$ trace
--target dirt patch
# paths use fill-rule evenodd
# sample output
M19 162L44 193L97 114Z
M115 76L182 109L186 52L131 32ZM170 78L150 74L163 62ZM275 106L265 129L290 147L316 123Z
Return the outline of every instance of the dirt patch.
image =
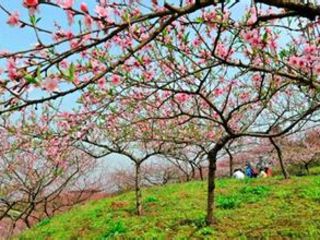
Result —
M130 204L126 201L115 201L111 203L111 208L114 209L118 209L123 208L128 206Z

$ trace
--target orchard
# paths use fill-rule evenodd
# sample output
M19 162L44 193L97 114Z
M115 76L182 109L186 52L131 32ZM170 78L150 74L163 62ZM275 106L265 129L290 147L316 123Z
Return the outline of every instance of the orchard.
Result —
M143 215L142 190L143 175L141 170L152 158L160 166L165 158L181 172L187 182L199 175L207 180L206 224L215 226L215 182L219 167L219 160L231 161L226 165L231 176L235 164L244 164L247 157L246 151L250 148L250 154L270 154L285 179L290 177L286 164L301 162L309 174L309 164L315 162L319 153L319 132L315 128L319 120L320 98L320 6L318 1L276 0L235 1L231 0L179 0L175 1L151 0L102 0L98 1L80 0L17 0L13 1L0 1L2 27L15 36L18 45L4 48L0 44L0 150L1 172L11 179L11 184L0 190L0 220L11 216L10 211L19 205L20 213L15 219L24 219L28 227L33 210L58 194L84 172L95 167L97 160L114 153L129 159L135 165L134 182L137 215ZM25 194L31 197L18 197L21 201L16 201L12 195L17 186L28 189ZM23 199L29 199L32 204L21 204Z

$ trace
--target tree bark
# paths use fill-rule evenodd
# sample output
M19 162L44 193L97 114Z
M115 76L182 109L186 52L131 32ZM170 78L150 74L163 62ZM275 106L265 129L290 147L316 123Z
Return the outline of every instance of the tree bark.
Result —
M218 152L222 149L227 142L229 140L225 139L220 139L216 144L212 150L208 153L209 166L208 173L208 186L207 205L207 209L206 224L209 225L213 225L215 221L214 220L214 211L213 213L214 207L214 201L215 197L214 193L215 187L215 178L216 166L217 156Z
M141 176L140 167L140 163L136 163L135 168L135 186L136 204L136 212L138 216L142 215L142 205L141 198L142 200L141 185L140 187L141 181Z
M203 181L204 180L203 175L203 171L201 166L198 167L198 168L201 181Z
M307 173L307 175L310 175L309 167L309 163L304 163L305 169Z
M195 168L192 162L190 162L191 170L191 177L194 181L195 177Z
M315 16L320 16L320 6L314 4L310 2L309 4L304 2L300 0L256 0L256 3L263 3L270 6L274 6L280 8L284 8L288 10L293 11L297 13L297 15L305 17L310 19L313 20L317 17Z
M227 148L226 147L226 151L229 157L229 174L231 178L233 175L233 156L229 149Z
M283 161L281 149L280 148L277 144L273 139L274 138L269 138L270 141L276 150L277 152L278 157L280 164L280 168L281 166L282 173L285 179L289 179L289 174L287 170L286 169L285 165Z

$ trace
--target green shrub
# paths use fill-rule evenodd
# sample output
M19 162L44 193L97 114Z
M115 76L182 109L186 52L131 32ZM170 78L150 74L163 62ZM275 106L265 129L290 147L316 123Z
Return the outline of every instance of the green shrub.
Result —
M158 202L159 201L157 197L153 196L149 196L145 198L144 202L147 203Z
M127 229L122 221L119 221L115 222L111 222L110 226L107 233L104 235L102 239L112 239L117 236L126 232L127 230Z
M303 198L315 200L313 201L320 201L320 188L309 187L309 188L302 189L299 193L298 195Z
M267 194L270 190L270 188L265 186L246 186L241 189L240 188L240 193L243 194L251 194L260 196L264 196L267 195Z
M218 196L217 199L217 207L224 209L232 209L240 206L241 202L241 201L238 196L233 195L231 196Z
M211 227L205 227L201 228L198 232L198 234L204 236L211 235L215 232L214 231Z
M313 181L314 182L316 186L320 187L320 176L318 176L314 178Z

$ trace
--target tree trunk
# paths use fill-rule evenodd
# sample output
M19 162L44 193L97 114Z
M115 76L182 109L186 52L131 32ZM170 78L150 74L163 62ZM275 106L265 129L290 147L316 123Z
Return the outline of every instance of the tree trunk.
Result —
M231 178L233 175L233 156L228 148L226 148L226 151L229 157L229 174Z
M307 173L307 175L310 175L309 167L309 163L305 163L305 165L304 163L305 169Z
M198 168L201 181L203 181L204 180L203 175L203 171L201 166L198 167Z
M270 141L275 148L277 152L278 157L280 164L283 175L285 179L289 179L289 174L286 169L285 165L283 161L281 149L280 148L273 139L274 138L269 138Z
M194 166L192 162L190 162L191 170L191 177L194 181L195 177L195 170Z
M209 165L208 174L208 186L207 205L207 209L206 224L209 225L213 225L214 223L213 211L214 207L214 203L215 195L214 197L215 183L216 162L218 152L222 149L227 142L229 140L225 139L221 139L215 146L208 154Z
M142 205L141 201L142 197L141 190L141 185L140 187L141 182L140 163L138 165L136 162L135 169L135 186L136 204L136 212L138 216L142 215Z

